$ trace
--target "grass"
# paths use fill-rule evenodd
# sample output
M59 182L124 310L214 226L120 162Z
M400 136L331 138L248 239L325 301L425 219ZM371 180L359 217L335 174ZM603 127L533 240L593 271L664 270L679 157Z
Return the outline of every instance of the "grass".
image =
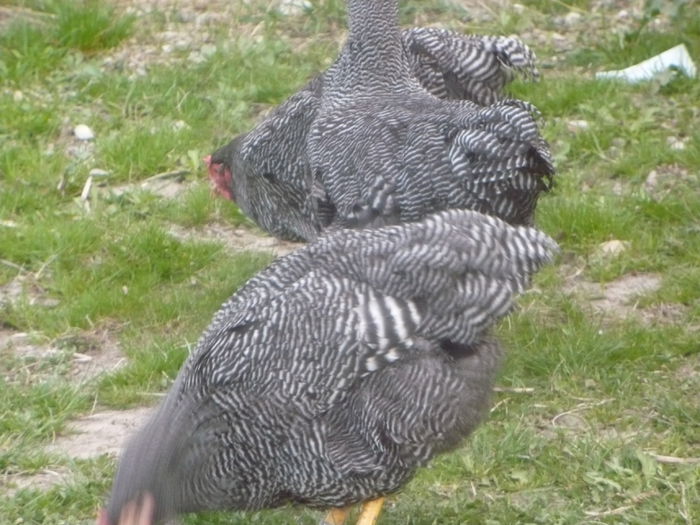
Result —
M73 2L60 1L40 2L24 2L31 7L35 4L42 16L38 19L25 20L21 18L10 26L0 37L0 70L8 80L19 82L29 78L37 78L40 74L45 73L61 63L74 51L90 54L114 47L130 35L135 21L132 16L117 16L113 7L98 0L77 0Z
M44 449L74 417L107 407L119 409L146 404L168 387L186 355L220 303L271 259L266 253L228 253L218 241L182 240L169 234L173 227L196 229L218 224L246 228L247 221L232 205L211 198L199 159L230 137L249 128L263 111L277 103L330 63L343 37L343 2L314 0L302 16L282 16L270 2L239 3L194 32L191 17L164 9L133 15L100 1L1 1L15 16L0 31L0 312L2 333L26 332L33 342L58 349L48 356L21 356L8 347L0 351L0 523L48 524L89 523L108 490L115 464L107 457L79 461ZM382 524L461 524L696 523L700 518L700 470L696 463L669 463L664 457L700 457L700 348L697 344L700 313L700 135L697 130L698 80L663 77L637 87L593 80L593 71L624 67L681 42L700 58L700 15L683 2L647 3L639 17L622 18L587 1L545 2L531 0L516 10L478 12L449 2L402 2L403 24L439 24L466 32L522 32L543 63L543 80L535 85L516 81L511 92L538 105L560 170L557 188L540 202L537 225L558 239L564 251L558 265L538 275L536 290L521 299L521 308L498 328L510 352L490 418L462 448L435 461L389 503ZM115 195L98 187L88 209L79 198L88 174L94 167L108 171L107 188L139 183L161 172L184 171L189 189L172 200L136 189ZM661 286L618 308L627 315L596 311L585 294L568 292L583 282L611 286L638 274L657 276ZM99 331L108 331L129 360L123 368L89 381L75 382L74 353L88 352L83 342ZM316 523L317 512L286 508L262 512L190 516L186 524ZM46 487L36 481L19 490L9 489L19 478L47 471L68 472L67 481ZM580 24L565 30L573 45L559 52L550 39L569 10L582 15ZM599 244L614 239L624 241L628 249L613 258L597 255ZM77 144L69 131L84 122L97 134L92 144ZM163 52L158 31L173 31L166 42L188 35L185 47ZM118 62L124 50L143 55L143 69ZM216 48L195 61L189 54L206 43ZM21 292L10 302L1 299L19 286Z

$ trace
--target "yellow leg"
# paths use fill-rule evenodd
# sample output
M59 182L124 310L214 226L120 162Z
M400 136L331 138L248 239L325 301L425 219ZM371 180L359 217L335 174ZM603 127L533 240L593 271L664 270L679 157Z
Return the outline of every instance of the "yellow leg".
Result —
M356 525L375 525L382 507L385 499L384 496L376 499L367 501L363 504L361 513L357 522Z
M334 508L330 510L320 523L319 525L344 525L348 516L350 512L350 507L345 507L343 508Z

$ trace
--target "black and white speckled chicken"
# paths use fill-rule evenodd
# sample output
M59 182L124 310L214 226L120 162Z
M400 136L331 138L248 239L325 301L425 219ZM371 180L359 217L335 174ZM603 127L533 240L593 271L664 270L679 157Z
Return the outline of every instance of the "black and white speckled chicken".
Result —
M184 365L165 400L123 453L108 506L97 523L116 525L125 506L147 494L155 501L155 523L181 513L218 509L259 509L294 503L320 508L338 507L321 523L344 524L342 507L379 498L398 490L431 458L458 445L476 426L486 410L502 351L488 328L511 310L515 296L528 285L531 275L550 259L558 247L548 236L530 227L513 227L496 218L465 210L451 210L409 224L372 229L335 231L277 261L251 280L222 307ZM376 502L365 509L369 513L379 510Z
M349 36L333 74L326 78L320 107L308 135L307 150L314 187L325 191L319 198L331 203L335 211L333 222L341 227L414 221L437 210L466 208L497 216L512 224L531 224L539 195L549 187L554 170L548 146L542 138L528 104L514 100L504 100L485 106L462 100L444 100L428 94L411 74L399 30L397 0L348 0Z
M272 112L251 131L236 138L207 158L210 176L220 194L237 202L243 211L265 230L278 237L293 240L311 240L335 218L334 205L324 198L325 190L312 184L306 152L307 135L321 101L325 79L333 76L338 65L337 61L328 71L314 79ZM428 92L440 98L469 100L481 104L489 104L503 98L503 89L516 73L535 78L539 75L535 65L535 54L516 37L464 35L439 28L413 28L401 31L402 49L412 74ZM321 198L306 202L312 194L316 194Z

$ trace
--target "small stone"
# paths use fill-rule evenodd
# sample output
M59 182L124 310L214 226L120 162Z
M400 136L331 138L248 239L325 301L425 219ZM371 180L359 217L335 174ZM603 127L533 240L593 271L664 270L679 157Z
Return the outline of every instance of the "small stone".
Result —
M518 3L514 3L511 7L512 7L513 11L518 14L522 14L525 11L526 7L522 4Z
M180 131L189 128L189 126L185 121L181 120L176 120L178 121L173 122L172 127L174 131Z
M571 11L564 16L564 23L568 26L574 26L580 23L582 19L582 15L579 12Z
M208 25L209 23L212 19L211 13L205 12L198 14L195 19L195 26L199 27Z
M190 48L191 42L183 38L178 38L180 39L175 40L173 45L174 49L182 51L182 50L186 50Z
M628 249L630 243L627 241L611 240L600 244L597 249L595 255L602 257L614 257L619 255L623 252Z
M89 176L94 177L106 177L110 175L111 174L107 171L99 168L94 168L89 171Z
M217 50L216 46L212 44L206 44L201 47L200 51L201 55L205 57L209 57L215 54Z
M21 102L24 98L23 92L19 90L15 90L13 94L13 101L16 102Z
M73 361L80 364L88 363L92 361L93 361L93 357L89 355L77 352L75 352L72 357Z
M187 60L195 64L199 64L205 62L205 57L200 53L196 51L193 51L188 55Z
M652 191L657 187L658 183L658 174L656 170L652 170L648 175L645 182L645 187L647 191Z
M557 51L563 51L567 50L571 47L571 43L565 36L560 33L555 32L551 34L551 38L552 44Z
M584 120L571 120L567 122L567 126L568 130L575 133L581 131L589 129L590 125L588 121Z
M312 4L307 0L281 0L280 4L278 9L280 13L284 15L289 16L299 15L312 8Z
M59 305L61 303L58 299L47 297L33 297L29 299L29 304L43 307L48 308L53 308Z
M191 23L195 21L196 17L196 13L190 10L182 9L177 12L177 20L181 23Z
M174 46L170 44L165 44L161 46L161 50L165 53L170 53L174 50Z
M73 130L73 134L77 140L88 141L94 139L95 135L92 129L88 126L84 124L80 124L75 126Z
M676 137L671 136L666 138L670 149L680 151L686 148L686 139L680 139Z
M17 332L10 336L10 342L16 344L30 344L31 341L30 334L25 332Z
M583 416L573 413L563 413L553 419L553 423L555 427L559 427L568 430L576 430L576 431L588 428L588 424L586 420Z

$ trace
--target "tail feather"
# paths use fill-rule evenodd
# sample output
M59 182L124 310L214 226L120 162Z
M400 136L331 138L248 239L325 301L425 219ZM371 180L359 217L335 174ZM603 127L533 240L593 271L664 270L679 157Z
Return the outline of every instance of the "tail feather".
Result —
M505 85L511 81L517 72L528 78L536 79L540 76L535 64L536 58L534 52L520 40L514 37L465 35L438 28L414 28L403 32L403 38L414 75L427 90L437 97L470 100L482 105L491 104L502 98Z

